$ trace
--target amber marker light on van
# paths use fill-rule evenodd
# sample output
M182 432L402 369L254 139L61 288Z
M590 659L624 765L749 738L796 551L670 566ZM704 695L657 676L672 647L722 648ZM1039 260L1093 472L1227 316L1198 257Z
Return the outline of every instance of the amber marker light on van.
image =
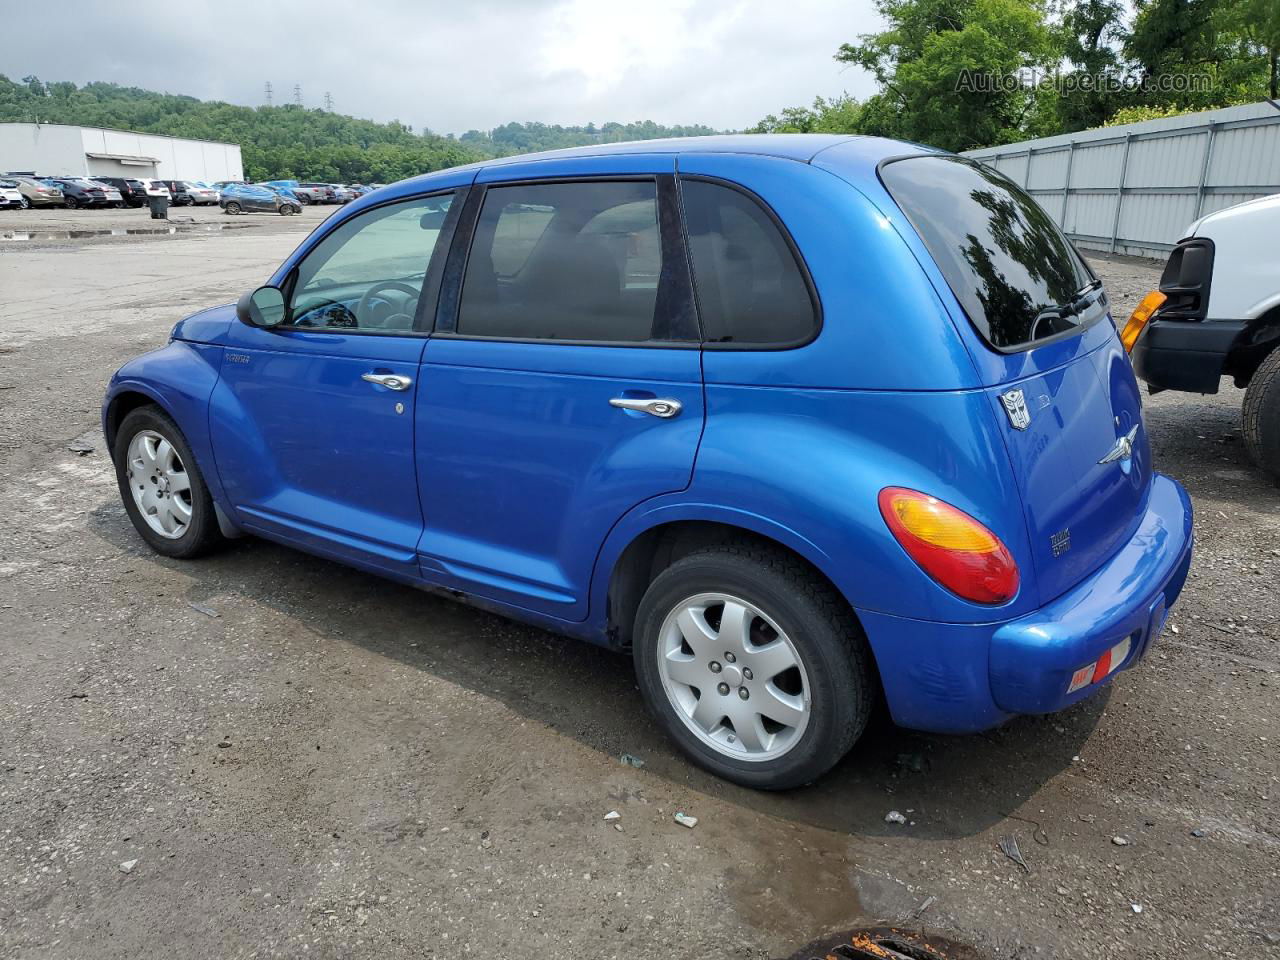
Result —
M1167 296L1159 291L1152 291L1143 298L1131 315L1122 331L1120 336L1126 352L1131 352L1135 343L1157 309L1165 303Z
M892 534L910 557L935 581L964 599L983 604L1004 604L1016 595L1019 583L1018 569L1009 551L996 535L977 520L957 508L924 493L906 488L888 487L880 492L878 500L881 513Z

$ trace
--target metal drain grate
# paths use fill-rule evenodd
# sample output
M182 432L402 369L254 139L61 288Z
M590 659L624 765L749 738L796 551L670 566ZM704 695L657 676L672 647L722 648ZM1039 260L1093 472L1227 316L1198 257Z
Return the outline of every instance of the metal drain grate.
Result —
M890 927L881 927L853 931L838 937L825 939L807 947L792 956L790 960L880 960L981 960L981 956L971 948L939 937L925 935Z

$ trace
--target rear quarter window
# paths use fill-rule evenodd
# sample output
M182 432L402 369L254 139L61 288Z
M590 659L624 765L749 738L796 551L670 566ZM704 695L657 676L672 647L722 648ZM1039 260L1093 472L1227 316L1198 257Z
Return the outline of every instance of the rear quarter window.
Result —
M754 346L796 346L813 338L818 328L817 306L801 262L777 220L751 195L722 183L685 178L680 183L698 303L706 343Z
M990 345L1002 350L1020 350L1038 341L1076 331L1104 315L1105 300L1099 293L1091 302L1086 293L1097 282L1073 246L1049 216L1027 193L999 172L960 157L926 156L891 161L881 166L881 180L920 237L975 328Z

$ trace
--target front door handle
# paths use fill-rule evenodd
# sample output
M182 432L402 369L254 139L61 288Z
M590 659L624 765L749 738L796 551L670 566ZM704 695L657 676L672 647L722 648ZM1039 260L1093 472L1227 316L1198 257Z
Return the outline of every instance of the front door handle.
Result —
M610 405L622 409L646 413L661 418L672 418L679 414L683 408L681 402L675 399L667 398L648 398L614 397L609 400Z
M362 380L383 386L391 390L402 391L406 390L413 384L410 377L394 374L383 374L370 372L362 374Z

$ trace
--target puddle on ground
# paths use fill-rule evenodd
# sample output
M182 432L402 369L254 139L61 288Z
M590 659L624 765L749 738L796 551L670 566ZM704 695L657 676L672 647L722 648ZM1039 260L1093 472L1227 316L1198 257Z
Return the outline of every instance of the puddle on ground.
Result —
M252 228L256 224L248 223L212 223L208 224L171 224L164 226L53 230L19 231L0 231L0 241L48 241L129 236L159 236L181 234L217 233L226 230Z

